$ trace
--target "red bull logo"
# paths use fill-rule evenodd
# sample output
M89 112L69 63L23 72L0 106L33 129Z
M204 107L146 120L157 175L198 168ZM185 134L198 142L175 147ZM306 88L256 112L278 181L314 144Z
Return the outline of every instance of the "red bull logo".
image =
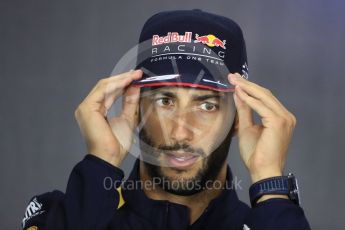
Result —
M205 44L210 47L220 47L224 49L226 49L225 44L226 44L226 40L220 40L219 38L212 34L204 35L205 36L200 36L197 34L196 33L194 43L200 43Z
M177 42L182 43L190 43L192 39L192 32L185 32L185 34L181 35L179 33L175 32L167 32L169 33L165 36L153 35L152 40L152 46L164 44Z

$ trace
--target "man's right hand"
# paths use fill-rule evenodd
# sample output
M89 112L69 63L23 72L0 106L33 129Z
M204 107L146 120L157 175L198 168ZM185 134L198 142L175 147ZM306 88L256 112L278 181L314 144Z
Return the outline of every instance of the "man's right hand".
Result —
M128 85L133 81L142 78L142 70L137 70L128 72L122 74L99 80L98 82L88 95L82 102L75 111L75 117L79 125L82 134L86 141L88 152L104 160L117 167L119 167L125 158L132 143L133 135L133 130L138 124L140 88ZM122 94L123 96L123 105L121 114L108 120L106 116L108 111L112 105Z

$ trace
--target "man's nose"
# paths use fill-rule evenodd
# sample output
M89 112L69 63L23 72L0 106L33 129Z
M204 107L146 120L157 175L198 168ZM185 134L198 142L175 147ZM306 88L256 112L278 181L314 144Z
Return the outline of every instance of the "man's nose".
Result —
M192 122L190 120L192 119L189 113L178 113L172 118L173 120L173 124L171 132L171 138L175 141L179 141L177 142L184 141L191 141L197 131L197 128L193 126Z

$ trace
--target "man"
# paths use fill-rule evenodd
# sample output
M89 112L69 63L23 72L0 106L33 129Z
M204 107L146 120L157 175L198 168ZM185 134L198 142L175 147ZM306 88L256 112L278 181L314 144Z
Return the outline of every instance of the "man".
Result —
M23 229L307 229L311 229L299 204L297 185L293 175L283 176L286 155L296 121L295 117L266 89L249 81L245 45L241 29L236 23L227 18L198 10L161 12L151 17L145 24L140 36L136 70L100 80L75 111L75 116L86 142L89 154L73 169L65 193L54 191L33 198L28 207L23 222ZM232 185L232 173L226 162L231 140L234 135L238 136L241 157L251 176L252 184L250 188L251 208L239 200ZM139 131L139 144L141 152L128 179L122 184L124 174L120 167L134 141L136 127ZM106 117L111 106L122 94L123 104L121 115L111 118ZM254 124L252 110L260 115L263 124Z

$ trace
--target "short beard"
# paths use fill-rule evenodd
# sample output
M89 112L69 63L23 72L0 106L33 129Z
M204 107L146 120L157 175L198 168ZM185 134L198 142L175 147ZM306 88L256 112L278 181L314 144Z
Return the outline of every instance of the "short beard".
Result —
M165 176L162 170L162 166L150 163L150 161L145 159L145 155L149 155L147 156L151 158L153 153L148 152L156 148L151 138L147 134L143 126L139 133L140 143L140 147L142 152L143 162L149 176L153 179L157 179L159 180L154 180L156 184L166 191L173 194L181 196L189 196L200 192L204 190L207 183L214 181L218 176L227 158L229 151L234 130L234 122L231 128L222 143L207 157L203 156L202 163L202 167L194 177L190 179L182 181L173 181ZM190 150L190 146L176 144L176 145L169 147L168 146L169 150ZM164 151L163 147L163 149L157 148Z

